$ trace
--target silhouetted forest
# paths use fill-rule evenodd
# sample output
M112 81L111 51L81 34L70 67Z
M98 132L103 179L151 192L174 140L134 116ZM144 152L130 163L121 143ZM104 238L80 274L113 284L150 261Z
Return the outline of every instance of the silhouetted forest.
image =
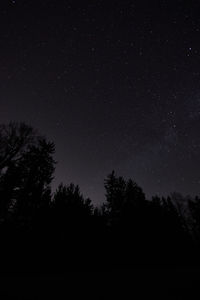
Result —
M126 267L148 265L168 266L173 265L198 265L200 249L200 197L184 197L177 193L172 193L168 198L155 196L147 200L141 187L131 179L127 180L117 175L113 171L104 179L105 193L105 202L99 207L94 207L91 200L83 196L78 186L72 183L59 185L54 193L50 190L56 163L54 159L55 145L31 127L23 123L13 123L0 126L0 239L1 245L0 249L2 270L20 269L33 270L66 270L70 268L82 268L103 269L122 266Z

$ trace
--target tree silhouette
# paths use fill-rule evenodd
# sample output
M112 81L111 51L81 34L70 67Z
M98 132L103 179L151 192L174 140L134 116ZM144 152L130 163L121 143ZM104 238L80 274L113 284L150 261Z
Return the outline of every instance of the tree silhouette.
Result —
M22 153L26 150L27 146L30 146L33 142L34 144L36 137L37 139L36 132L32 127L27 125L24 123L22 123L11 122L7 125L3 124L0 125L0 173L7 167L12 163L12 164L17 162L21 157Z
M54 143L45 141L46 139L36 135L35 131L31 128L22 123L23 124L10 123L7 127L3 126L3 134L1 134L3 141L3 145L1 148L1 166L3 167L0 178L1 212L1 216L4 217L9 213L13 215L18 219L30 218L34 216L38 210L46 205L51 200L50 195L50 185L55 163L53 156L55 149Z
M12 248L19 261L25 261L25 257L31 257L32 265L41 263L46 260L46 265L72 266L79 265L91 266L93 262L103 266L141 264L145 263L159 264L163 263L168 264L180 262L186 260L190 262L199 262L198 253L200 249L200 198L184 197L178 193L173 193L167 198L155 196L151 200L147 200L141 187L131 179L126 180L121 176L117 176L113 170L104 181L106 201L98 208L93 206L91 200L83 196L78 185L72 184L60 184L52 196L51 185L56 163L54 159L55 145L41 136L31 127L23 123L10 123L0 126L0 239L5 248L5 253L0 249L1 257L12 257Z
M66 234L73 236L73 235L83 233L86 229L91 218L93 210L93 206L90 199L85 199L81 193L78 185L76 185L72 184L66 185L60 184L57 189L54 195L52 206L53 210L53 214L55 222L55 225L60 232L62 236L66 237Z
M44 209L44 207L49 205L51 198L48 196L50 192L50 184L53 178L54 166L55 162L52 155L54 154L55 148L54 143L48 142L43 138L38 140L37 145L33 145L29 147L27 151L23 154L19 164L18 165L18 169L20 181L19 186L17 186L18 190L15 201L14 209L15 213L19 216L32 215L36 213L40 209Z
M106 206L111 215L115 215L119 214L124 204L124 198L126 186L126 184L125 180L121 177L116 177L114 171L112 171L112 173L108 175L104 182L104 186L106 190Z
M132 214L134 210L138 210L139 208L144 206L145 202L145 195L140 187L131 179L127 181L122 177L117 177L113 170L112 173L108 175L104 182L104 184L106 191L106 203L104 204L106 208L109 213L110 217L115 218L121 218L126 215L126 218L130 214Z
M127 181L122 177L117 177L114 171L108 175L104 182L106 191L106 200L105 204L107 216L107 223L110 233L110 238L112 251L114 259L120 263L123 261L128 261L134 259L134 255L136 248L140 247L141 250L142 248L141 242L144 238L145 218L146 203L145 196L142 190L134 181L130 179Z
M54 195L52 203L52 213L51 217L53 221L53 226L52 231L54 239L55 246L54 247L57 259L61 259L61 264L63 264L62 257L66 256L66 259L69 265L73 264L73 267L78 264L88 264L87 260L89 259L90 247L92 244L93 216L93 205L91 204L91 200L87 198L85 199L81 193L78 185L72 183L68 185L60 184L57 189Z
M53 202L53 206L55 210L60 216L63 215L67 215L74 218L74 217L87 216L91 215L93 210L93 207L90 199L84 199L83 195L81 194L79 186L72 183L67 186L67 185L60 184L57 189L54 196Z
M190 225L192 232L194 238L197 243L200 244L200 199L197 195L195 198L196 199L189 199L188 203L190 215L191 215Z

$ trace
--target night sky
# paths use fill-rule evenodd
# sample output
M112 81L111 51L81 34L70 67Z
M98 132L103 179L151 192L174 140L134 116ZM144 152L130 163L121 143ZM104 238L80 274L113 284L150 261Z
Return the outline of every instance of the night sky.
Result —
M84 195L91 197L96 204L104 200L103 180L114 168L119 175L133 178L144 190L148 197L156 194L165 195L176 190L185 194L199 194L200 188L200 1L163 1L102 1L98 0L70 1L50 1L9 0L0 2L0 122L23 121L37 128L56 144L56 160L58 161L53 189L61 182L67 183L72 182L79 184Z

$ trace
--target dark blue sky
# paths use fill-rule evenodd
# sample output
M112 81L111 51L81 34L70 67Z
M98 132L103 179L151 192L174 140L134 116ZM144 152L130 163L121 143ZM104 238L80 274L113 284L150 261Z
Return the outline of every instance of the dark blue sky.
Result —
M29 123L56 143L56 158L58 162L54 187L61 181L68 183L72 181L79 184L83 193L98 203L104 199L103 180L108 173L115 169L118 174L133 178L149 196L153 194L167 194L176 190L186 194L199 194L200 186L200 61L200 5L199 1L64 1L8 1L0 1L0 122L7 122L11 120L24 121Z

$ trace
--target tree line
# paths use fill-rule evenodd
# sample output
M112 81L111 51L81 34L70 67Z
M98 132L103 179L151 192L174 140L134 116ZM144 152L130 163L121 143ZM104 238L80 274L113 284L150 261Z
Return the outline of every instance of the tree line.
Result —
M30 126L23 123L12 123L0 125L0 246L1 264L5 269L16 268L40 269L40 268L65 270L78 267L93 268L102 268L119 266L156 265L187 264L199 264L200 236L200 197L184 197L176 192L167 197L161 197L155 196L151 199L147 199L141 187L132 179L127 180L112 171L104 180L105 194L105 202L99 207L95 207L90 199L83 196L78 185L72 183L66 184L61 183L53 194L51 188L56 162L54 158L55 144L47 139Z

